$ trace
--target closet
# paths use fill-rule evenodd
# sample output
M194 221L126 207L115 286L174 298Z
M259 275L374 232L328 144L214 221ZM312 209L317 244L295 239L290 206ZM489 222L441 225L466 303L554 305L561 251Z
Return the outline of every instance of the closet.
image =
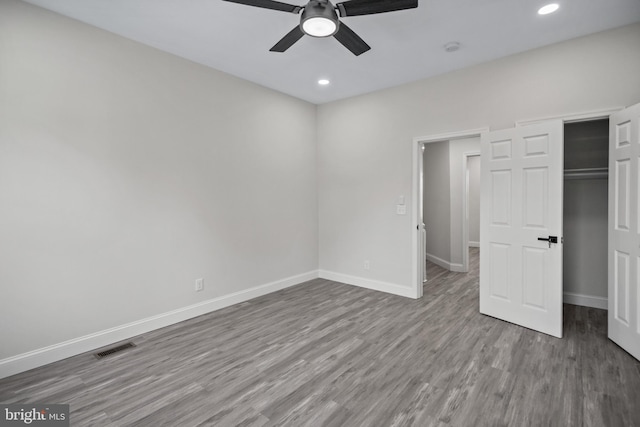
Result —
M519 124L512 128L483 132L481 138L481 233L479 307L481 313L560 338L563 334L563 302L608 310L608 337L640 360L640 227L640 179L640 103L612 112L603 120L552 119Z
M609 119L568 123L564 124L564 188L563 211L563 277L564 301L573 304L607 309L607 272L608 212L608 168L609 146Z

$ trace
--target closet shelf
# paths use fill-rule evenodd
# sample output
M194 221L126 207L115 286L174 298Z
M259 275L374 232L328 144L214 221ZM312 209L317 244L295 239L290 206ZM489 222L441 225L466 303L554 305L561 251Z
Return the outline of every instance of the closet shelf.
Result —
M608 168L585 168L581 169L564 169L564 179L603 179L608 178Z

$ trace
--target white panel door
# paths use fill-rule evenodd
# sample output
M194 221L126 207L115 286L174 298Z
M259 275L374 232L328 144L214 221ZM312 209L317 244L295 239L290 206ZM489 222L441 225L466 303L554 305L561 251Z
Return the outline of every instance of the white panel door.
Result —
M640 360L640 253L639 204L640 176L638 172L640 151L640 103L610 116L609 196L609 248L608 271L608 337L636 358Z
M486 133L481 136L481 218L480 249L480 312L491 316L558 337L562 336L562 231L563 147L563 121L550 121L545 123ZM541 240L551 237L557 238L557 243Z

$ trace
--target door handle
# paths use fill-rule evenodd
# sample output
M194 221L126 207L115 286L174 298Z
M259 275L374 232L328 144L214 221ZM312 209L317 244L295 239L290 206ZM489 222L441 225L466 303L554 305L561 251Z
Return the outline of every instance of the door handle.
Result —
M539 236L537 240L540 241L547 241L549 244L549 248L550 248L552 243L557 244L558 242L558 237L556 236L549 236L546 238L540 237Z

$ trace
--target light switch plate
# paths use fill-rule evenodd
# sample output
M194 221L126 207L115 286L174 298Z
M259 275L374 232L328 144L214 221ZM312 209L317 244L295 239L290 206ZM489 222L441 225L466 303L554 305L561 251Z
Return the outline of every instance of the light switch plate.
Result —
M406 205L397 205L397 214L400 215L405 215L406 213Z

